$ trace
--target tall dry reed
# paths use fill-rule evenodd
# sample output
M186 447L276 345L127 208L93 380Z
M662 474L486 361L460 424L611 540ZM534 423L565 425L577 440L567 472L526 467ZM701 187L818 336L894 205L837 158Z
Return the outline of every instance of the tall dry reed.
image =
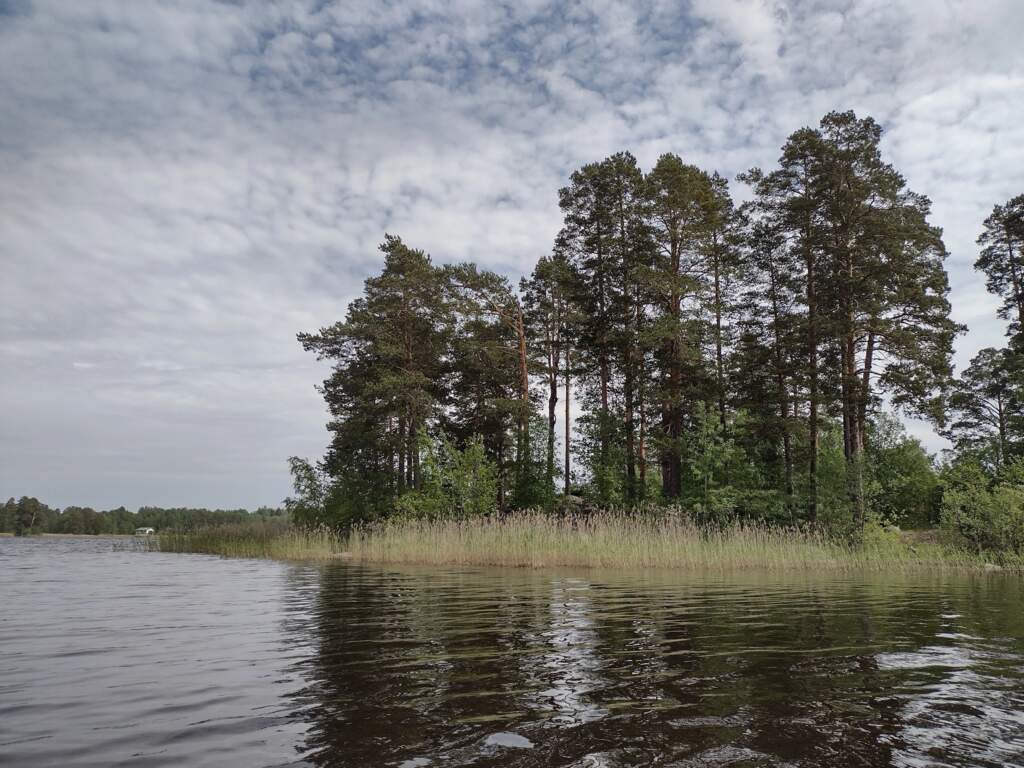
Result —
M253 522L202 527L191 531L163 531L152 539L152 548L162 552L202 553L234 557L252 557L288 560L318 560L336 558L343 550L344 540L328 528L309 530L297 529L284 522L254 521Z
M437 520L399 519L358 527L343 538L329 529L301 530L280 522L257 522L209 527L187 532L161 532L150 546L163 552L195 552L237 557L264 557L288 560L325 560L344 556L362 562L526 567L667 568L706 570L760 569L773 571L946 570L982 569L988 567L985 557L925 542L912 543L896 535L873 531L857 544L831 537L821 531L774 527L758 523L738 524L721 528L699 526L683 515L607 512L584 516L555 516L526 511L500 518L445 519Z
M738 524L722 528L701 528L683 516L651 516L610 512L578 517L555 517L538 513L522 513L498 519L436 520L411 520L387 522L355 530L348 538L346 549L355 560L395 563L433 563L530 567L564 566L569 567L807 570L814 571L858 570L867 568L906 569L922 567L945 570L983 566L979 558L931 544L912 545L893 535L868 536L863 543L853 544L829 537L824 532L774 527L758 523Z

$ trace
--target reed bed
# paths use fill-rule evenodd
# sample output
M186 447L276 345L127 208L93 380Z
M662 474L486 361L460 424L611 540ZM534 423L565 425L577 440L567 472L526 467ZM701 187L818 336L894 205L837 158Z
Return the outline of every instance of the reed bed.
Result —
M200 553L234 557L265 558L284 560L325 560L339 557L344 547L344 540L329 529L302 530L280 522L253 521L249 523L229 524L205 527L189 531L163 531L150 540L150 548L163 552Z
M774 527L755 523L718 527L700 527L682 515L634 515L613 512L564 517L528 512L497 518L423 520L401 519L355 528L344 538L327 529L304 531L278 522L215 526L188 532L161 532L152 545L163 552L195 552L237 557L262 557L286 560L326 560L343 557L362 562L543 568L550 567L639 569L670 568L702 571L745 570L834 572L871 570L900 571L920 570L939 571L994 569L984 556L928 542L911 542L897 534L871 532L858 544L834 538L821 531ZM1006 565L1020 571L1020 562Z
M682 517L635 516L618 513L604 513L583 517L555 517L527 512L498 520L486 519L390 522L353 531L346 547L353 559L370 562L509 566L516 567L677 568L697 570L848 571L869 569L902 570L925 568L932 570L956 570L985 567L984 560L968 553L949 550L936 544L909 545L897 535L870 536L857 545L832 538L822 532L769 526L754 523L717 528L703 528Z

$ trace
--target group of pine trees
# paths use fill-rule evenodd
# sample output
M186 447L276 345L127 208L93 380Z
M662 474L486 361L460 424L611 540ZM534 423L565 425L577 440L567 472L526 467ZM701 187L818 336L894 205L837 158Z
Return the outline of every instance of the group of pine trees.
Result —
M471 264L442 265L393 236L385 237L383 272L369 279L343 322L298 337L306 349L335 364L322 389L330 414L331 445L318 467L293 459L298 496L289 502L295 518L338 525L405 512L437 514L581 504L630 508L645 504L679 504L703 519L755 518L863 526L877 498L899 496L891 477L930 476L926 501L938 483L930 458L882 410L884 404L936 423L964 450L994 449L1003 463L1020 448L1018 380L1007 371L1010 353L985 350L959 381L952 378L952 343L962 328L951 320L942 232L929 221L930 206L881 155L878 123L836 111L787 139L776 168L742 173L749 201L737 206L725 178L665 153L647 173L627 151L577 169L557 197L565 221L551 250L519 284ZM980 266L1019 327L1024 324L1020 236L1022 198L1017 198L987 220ZM899 454L900 470L879 466ZM923 503L917 492L908 494L908 507Z
M984 229L977 241L982 251L974 267L986 275L988 290L1002 300L997 316L1009 322L1008 344L1001 348L987 347L979 351L961 377L956 380L949 402L950 418L946 433L959 452L980 461L992 473L998 473L1021 452L1024 445L1024 193L1001 205L996 205L992 213L984 222Z
M1006 346L982 348L952 385L944 434L954 444L954 451L942 471L943 493L941 504L941 526L965 543L984 550L1010 550L1024 554L1024 195L1019 195L1003 205L996 205L984 224L977 244L982 248L974 267L986 275L988 290L1002 300L997 316L1009 322Z

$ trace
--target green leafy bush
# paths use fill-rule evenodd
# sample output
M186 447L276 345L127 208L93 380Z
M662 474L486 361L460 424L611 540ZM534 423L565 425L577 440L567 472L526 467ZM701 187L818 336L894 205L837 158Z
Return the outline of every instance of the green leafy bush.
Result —
M397 510L400 515L429 519L475 517L494 512L497 507L498 479L496 465L487 457L481 438L474 438L461 451L445 434L436 439L421 437L421 464L422 480L420 489L408 491L398 498Z
M993 486L980 464L974 461L960 462L948 468L944 474L946 486L942 501L941 523L944 533L955 543L983 551L1024 553L1024 483L1020 482L1024 475L1024 460L1018 459L1003 474L1003 479Z
M931 458L919 441L908 436L902 424L892 416L882 413L873 420L868 445L867 489L870 508L884 524L906 527L930 527L938 521L939 502L941 497L941 486Z

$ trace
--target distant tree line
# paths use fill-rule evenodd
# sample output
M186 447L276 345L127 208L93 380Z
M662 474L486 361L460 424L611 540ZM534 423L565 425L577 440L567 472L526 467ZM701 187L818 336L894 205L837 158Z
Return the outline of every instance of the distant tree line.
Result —
M138 527L151 527L158 531L167 529L188 530L210 525L247 522L256 519L282 518L287 514L284 509L261 508L252 513L244 509L226 510L212 510L201 508L175 508L141 507L135 513L122 507L98 512L90 507L70 506L63 509L50 507L33 497L24 496L19 499L10 498L0 509L0 533L23 535L46 533L97 535L132 534Z

